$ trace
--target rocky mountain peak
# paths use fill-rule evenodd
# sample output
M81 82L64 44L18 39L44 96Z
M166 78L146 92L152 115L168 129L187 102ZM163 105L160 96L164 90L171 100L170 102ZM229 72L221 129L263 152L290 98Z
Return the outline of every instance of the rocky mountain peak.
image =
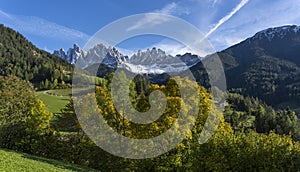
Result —
M55 50L53 53L53 54L59 57L61 57L61 58L66 60L66 54L64 49L62 48L58 50Z
M187 69L198 62L199 60L198 56L192 56L191 54L187 54L183 56L178 56L174 57L170 55L166 54L166 52L158 48L148 49L144 51L140 50L135 54L130 57L126 56L119 52L117 48L103 45L105 44L98 43L88 51L84 51L76 44L68 50L67 54L60 50L54 52L54 54L66 60L72 64L76 64L76 66L81 68L85 68L94 64L104 64L109 67L114 68L121 67L125 68L130 71L136 73L160 73L169 72L182 71Z
M291 34L295 35L300 33L300 26L292 25L285 25L287 26L275 27L266 29L259 32L255 34L253 38L256 39L263 39L265 38L271 41L276 38L278 38L282 39L286 36Z

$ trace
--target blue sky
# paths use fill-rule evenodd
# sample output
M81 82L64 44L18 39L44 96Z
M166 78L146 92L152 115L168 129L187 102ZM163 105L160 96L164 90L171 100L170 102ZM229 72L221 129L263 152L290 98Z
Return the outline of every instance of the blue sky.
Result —
M221 50L229 46L239 42L261 30L266 28L290 24L300 25L300 0L182 0L176 1L168 0L152 1L130 0L91 0L87 1L65 0L3 0L0 5L0 22L16 30L24 35L32 42L40 48L51 52L56 49L62 48L67 49L75 43L83 46L89 38L104 26L120 18L140 13L155 12L172 15L184 19L199 28L207 37L216 50ZM133 38L121 44L119 48L124 52L131 53L140 49L146 49L154 46L165 50L171 54L183 53L188 50L182 45L174 41L158 36L142 36L137 38Z

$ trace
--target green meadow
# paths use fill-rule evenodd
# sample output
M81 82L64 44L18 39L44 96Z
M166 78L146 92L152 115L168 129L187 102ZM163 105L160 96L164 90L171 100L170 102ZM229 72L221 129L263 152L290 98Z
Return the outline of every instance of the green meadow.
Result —
M54 95L55 92L56 94L55 90L53 90L41 91L37 92L38 97L44 102L48 110L53 113L60 113L60 110L65 107L65 106L68 102L69 104L70 96L68 95L71 89L62 89L64 90L59 90L59 95ZM54 94L51 94L52 93Z
M66 164L59 161L43 158L23 153L16 153L18 152L2 149L0 149L0 171L3 172L19 171L26 172L60 172L77 171L81 172L88 171L92 171L94 170L90 169L72 164Z

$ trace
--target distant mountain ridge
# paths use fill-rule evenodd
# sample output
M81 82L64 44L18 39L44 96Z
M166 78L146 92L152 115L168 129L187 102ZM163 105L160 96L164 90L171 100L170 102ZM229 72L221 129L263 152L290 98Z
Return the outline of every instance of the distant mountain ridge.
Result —
M165 53L163 50L155 48L149 49L145 51L139 51L135 54L130 57L126 56L119 52L116 48L112 47L107 47L103 44L97 44L91 49L87 51L82 50L78 45L74 44L73 48L71 48L66 52L62 49L54 51L53 54L66 60L72 64L76 64L76 66L82 68L86 68L95 64L103 64L114 69L118 67L126 69L134 73L147 74L145 73L158 74L163 73L183 71L194 65L200 61L200 57L187 53L184 55L178 55L174 57Z
M227 84L228 89L232 92L236 92L250 96L258 97L267 103L278 108L284 108L287 104L294 108L300 107L300 26L292 25L270 28L258 32L253 36L237 44L217 53L223 64L226 76ZM139 51L130 58L114 51L107 57L114 57L104 63L114 68L117 66L127 69L134 73L149 74L155 80L164 80L166 72L178 72L190 69L200 84L207 86L210 84L204 67L198 56L189 54L182 55L178 55L174 58L168 55L162 50L154 48L144 51ZM104 45L100 46L98 45L88 52L75 54L78 55L85 54L85 57L91 56L102 49L106 49ZM114 63L109 63L112 59L116 59ZM215 55L215 54L205 57L208 58ZM65 60L71 59L69 55ZM179 59L180 63L174 59ZM104 54L108 55L106 50Z
M140 51L130 57L124 55L115 48L106 46L99 44L87 51L83 51L77 44L66 52L62 49L54 52L55 56L37 48L22 35L7 27L0 25L0 31L1 35L0 42L0 75L15 75L33 83L37 89L50 89L62 86L70 86L72 78L72 74L73 66L68 63L77 64L85 68L89 66L89 70L98 69L100 63L104 66L97 71L105 70L104 74L111 73L118 67L126 69L134 73L143 74L147 74L153 81L157 81L163 83L168 76L165 72L178 72L190 69L199 83L205 86L209 87L209 80L199 56L187 53L183 55L172 56L168 55L162 50L154 48L144 51ZM300 107L300 26L293 25L285 26L271 28L258 32L253 36L237 44L217 53L223 64L226 76L227 86L230 91L260 98L268 104L278 108L284 108L288 105L294 109Z
M82 50L76 43L66 52L62 49L53 51L53 54L67 61L72 64L76 64L78 67L85 68L94 64L98 64L102 63L113 68L122 67L135 73L160 73L186 70L199 62L200 57L187 53L183 55L177 55L175 59L172 55L168 55L161 49L154 48L143 51L140 50L131 57L122 54L115 47L107 47L103 44L99 43L91 49L87 51ZM266 53L272 56L287 56L288 60L300 62L300 58L291 57L290 54L292 50L296 54L300 53L296 50L299 45L299 39L297 36L300 32L300 26L292 25L290 26L284 26L266 29L257 33L253 36L240 43L220 52L222 53L226 53L235 47L241 47L251 45L247 48L252 48L251 52L261 53L262 54ZM294 43L298 42L297 44L290 45L289 40L295 40ZM281 47L274 48L274 46L279 46ZM255 44L256 50L253 49ZM229 63L224 61L224 64ZM282 42L287 41L286 44ZM288 55L284 54L288 52Z

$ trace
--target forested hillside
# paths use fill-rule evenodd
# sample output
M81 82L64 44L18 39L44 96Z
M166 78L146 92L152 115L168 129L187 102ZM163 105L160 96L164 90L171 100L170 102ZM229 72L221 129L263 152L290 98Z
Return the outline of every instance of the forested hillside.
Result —
M236 92L244 95L258 97L268 104L273 106L277 109L284 109L288 106L294 109L300 107L299 100L300 92L300 34L298 26L283 26L281 27L267 29L258 33L242 42L218 53L224 65L228 87L230 91Z
M41 50L37 48L23 36L15 31L0 24L0 75L4 76L9 75L14 75L29 81L33 83L36 88L41 89L47 89L54 88L59 86L63 87L68 85L65 84L71 83L71 78L72 66L65 61L45 51Z

